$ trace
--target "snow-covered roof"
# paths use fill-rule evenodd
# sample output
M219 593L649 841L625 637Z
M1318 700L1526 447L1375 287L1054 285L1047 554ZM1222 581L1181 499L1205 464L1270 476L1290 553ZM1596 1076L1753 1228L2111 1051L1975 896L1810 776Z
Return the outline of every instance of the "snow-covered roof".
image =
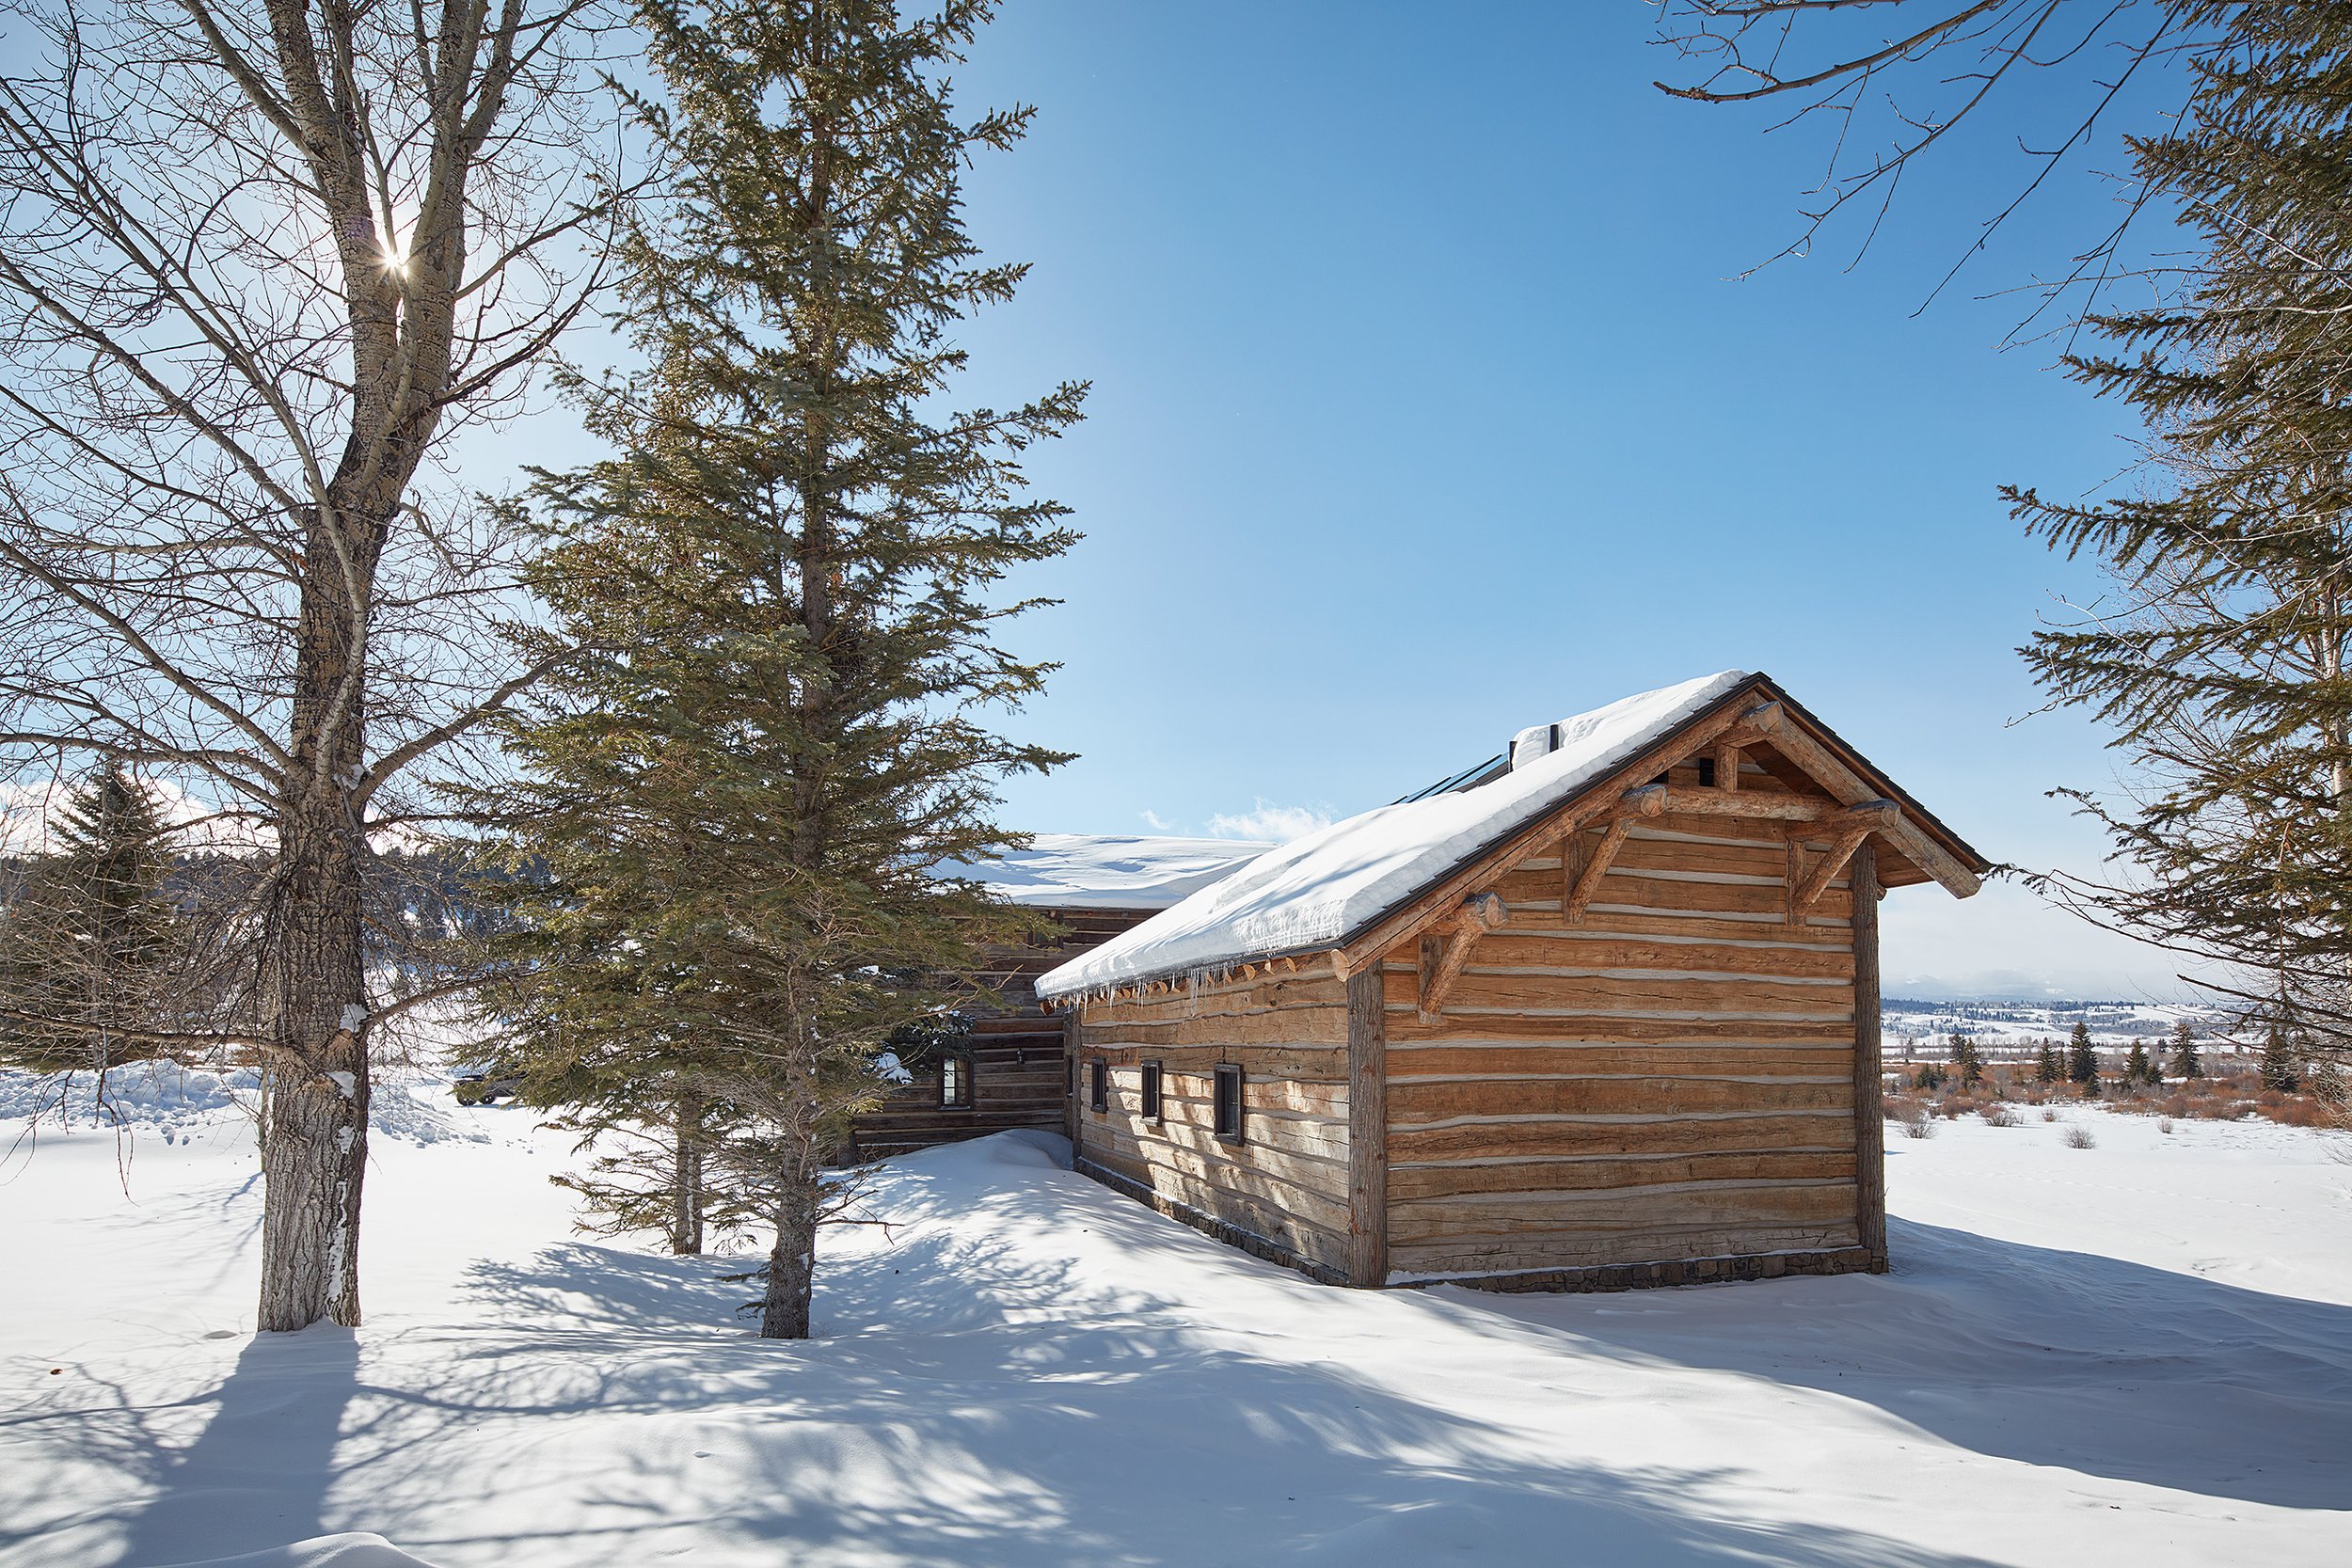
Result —
M954 874L986 884L1008 902L1039 907L1073 909L1165 910L1230 875L1274 847L1268 843L1234 839L1038 833L1028 847L986 863L948 867Z
M1745 672L1727 671L1638 695L1520 734L1513 769L1474 787L1369 810L1264 854L1246 866L1041 977L1035 987L1041 998L1066 997L1175 974L1216 970L1255 958L1335 947L1359 928L1398 906L1494 841L1550 810L1752 679Z

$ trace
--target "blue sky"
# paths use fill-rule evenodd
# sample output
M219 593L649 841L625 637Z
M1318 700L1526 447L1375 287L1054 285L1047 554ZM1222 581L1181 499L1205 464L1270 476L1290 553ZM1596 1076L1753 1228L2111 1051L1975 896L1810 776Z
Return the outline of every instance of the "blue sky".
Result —
M1016 646L1066 666L1012 728L1081 760L1009 789L1007 820L1026 831L1210 832L1253 814L1343 816L1389 800L1501 749L1512 731L1691 675L1731 667L1768 671L1996 862L2090 868L2103 843L2043 791L2114 783L2114 764L2083 719L2045 714L2014 651L2043 615L2097 594L2096 578L2024 538L1994 493L2008 480L2063 496L2104 492L2128 462L2133 421L2053 372L2054 343L2000 346L2026 307L2013 292L2113 220L2110 135L1924 312L1933 285L2030 172L2014 149L2065 103L2047 83L1913 177L1861 264L1851 226L1811 256L1739 277L1797 235L1799 194L1820 175L1820 130L1762 134L1769 115L1670 101L1650 83L1676 71L1644 0L1435 6L1364 0L1009 0L957 78L965 110L1027 101L1040 110L1028 141L975 167L967 186L973 230L993 255L1034 263L1019 300L964 326L974 371L958 402L1003 405L1065 378L1091 378L1089 420L1029 464L1039 489L1073 506L1085 542L1014 585L1065 601L1018 627ZM1963 904L1926 887L1889 896L1884 966L1889 992L2175 996L2174 963L1996 885ZM580 451L558 414L523 443L470 443L468 478L493 488L509 452L561 464Z
M2114 766L2082 719L2042 715L2014 649L2058 602L2097 585L2021 535L1994 494L2011 479L2064 495L2101 491L2128 460L2129 418L2053 372L2051 343L2002 350L2022 284L2108 218L2109 189L2088 176L2059 180L1990 255L1922 313L1921 301L2023 173L2003 135L1979 135L1911 184L1866 260L1848 271L1856 234L1735 281L1789 240L1820 146L1812 131L1762 135L1760 116L1669 101L1649 84L1673 69L1639 0L1511 6L1122 4L1012 0L961 77L965 103L1038 103L1030 140L974 171L973 225L992 250L1036 264L1021 300L971 326L976 401L1008 399L1064 375L1093 378L1089 420L1032 465L1042 490L1074 505L1087 542L1031 581L1067 602L1023 627L1020 646L1067 662L1019 730L1083 754L1063 773L1012 790L1009 819L1029 830L1200 832L1263 806L1351 814L1497 751L1515 728L1726 666L1770 672L1996 861L2088 866L2102 846L2043 791L2111 783ZM1920 888L1887 903L1888 983L2170 995L2173 964L1998 888L1963 905Z

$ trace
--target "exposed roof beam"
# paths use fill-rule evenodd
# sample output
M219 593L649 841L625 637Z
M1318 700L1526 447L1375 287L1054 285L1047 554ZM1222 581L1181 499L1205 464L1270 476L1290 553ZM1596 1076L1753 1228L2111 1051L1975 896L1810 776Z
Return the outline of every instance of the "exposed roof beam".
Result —
M1508 914L1501 897L1490 892L1466 898L1442 927L1423 934L1418 1001L1419 1017L1426 1024L1439 1021L1444 996L1457 981L1479 937L1504 925ZM1440 949L1433 960L1431 951L1433 945Z

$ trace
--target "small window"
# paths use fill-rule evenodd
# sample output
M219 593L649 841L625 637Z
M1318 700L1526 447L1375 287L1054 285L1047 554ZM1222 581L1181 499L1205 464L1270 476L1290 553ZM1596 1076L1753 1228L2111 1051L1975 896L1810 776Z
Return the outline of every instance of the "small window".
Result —
M944 1108L969 1108L974 1104L973 1060L968 1053L949 1052L942 1056L940 1105Z
M1162 1064L1156 1061L1146 1061L1141 1066L1141 1115L1147 1121L1158 1123L1164 1120L1162 1098Z
M1238 1143L1244 1138L1244 1117L1243 1101L1244 1075L1242 1068L1236 1065L1219 1065L1215 1069L1213 1107L1215 1136L1223 1141Z
M1104 1060L1097 1058L1089 1062L1089 1106L1095 1112L1105 1112L1108 1107L1107 1066Z
M1697 783L1702 787L1712 787L1717 784L1715 760L1711 757L1701 757L1696 760Z

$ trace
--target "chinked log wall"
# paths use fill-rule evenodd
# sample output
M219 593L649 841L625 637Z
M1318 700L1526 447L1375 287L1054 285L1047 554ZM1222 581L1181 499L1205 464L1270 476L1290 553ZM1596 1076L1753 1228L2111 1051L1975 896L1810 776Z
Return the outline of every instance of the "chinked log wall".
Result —
M1075 1155L1079 1169L1229 1242L1328 1280L1342 1278L1347 1265L1349 1216L1347 1012L1345 988L1327 964L1086 1005L1078 1029L1079 1087L1075 1116ZM1221 1143L1213 1131L1213 1069L1219 1064L1238 1064L1245 1071L1244 1141ZM1163 1121L1150 1123L1141 1117L1142 1065L1152 1060L1163 1066ZM1087 1064L1099 1058L1107 1065L1107 1110L1090 1109Z
M927 1067L873 1111L855 1119L850 1159L874 1159L1019 1128L1065 1132L1070 1079L1063 1021L1041 1013L1032 988L1037 976L1147 919L1153 911L1045 910L1064 929L1057 942L997 953L993 969L977 977L1004 998L1001 1009L971 1008L977 1015L971 1040L974 1103L968 1107L942 1107L939 1071Z
M1391 954L1382 967L1386 1036L1388 1266L1398 1275L1520 1274L1528 1284L1622 1284L1870 1266L1858 1222L1855 1094L1855 955L1848 879L1837 877L1801 925L1788 923L1791 850L1775 825L1668 816L1644 819L1627 834L1588 911L1572 925L1564 914L1564 886L1600 837L1589 831L1559 856L1528 860L1499 882L1506 923L1480 939L1433 1023L1422 1021L1412 954ZM1756 1259L1685 1272L1688 1259Z

